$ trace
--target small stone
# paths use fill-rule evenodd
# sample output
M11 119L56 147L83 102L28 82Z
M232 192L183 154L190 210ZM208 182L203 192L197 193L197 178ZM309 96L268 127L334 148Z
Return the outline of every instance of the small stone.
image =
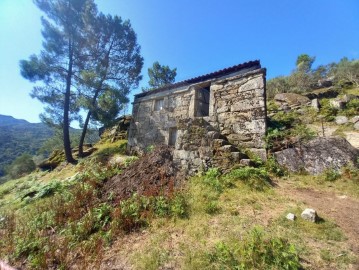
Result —
M317 98L313 99L311 102L311 106L317 111L319 111L320 106L319 102Z
M354 128L355 130L359 130L359 121L354 124Z
M251 160L249 159L241 159L240 162L241 165L247 166L251 166L252 164Z
M313 209L308 208L306 209L301 213L301 217L305 220L315 223L316 222L318 217L316 211Z
M353 117L348 121L350 122L355 124L355 123L359 122L359 116L355 116Z
M346 104L346 102L342 100L338 99L333 99L335 100L330 100L330 105L333 107L341 110L342 108L343 110Z
M340 125L345 124L348 122L348 118L345 116L337 116L335 119L336 124Z
M288 213L286 216L287 219L293 221L297 218L296 217L295 214L291 213Z

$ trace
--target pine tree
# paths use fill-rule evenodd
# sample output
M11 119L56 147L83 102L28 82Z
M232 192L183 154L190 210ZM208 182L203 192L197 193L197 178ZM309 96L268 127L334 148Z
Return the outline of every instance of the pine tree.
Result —
M76 105L76 90L74 87L74 82L75 78L80 76L80 72L83 68L84 53L83 49L87 41L85 34L85 30L86 26L85 21L94 16L98 12L93 0L33 0L39 9L43 11L46 17L42 17L43 50L37 55L30 56L29 60L20 60L21 75L32 82L38 82L31 92L31 96L46 104L45 112L42 116L42 119L55 125L61 125L63 132L63 140L66 159L69 163L75 161L72 155L69 131L69 126L79 109Z
M165 85L169 84L174 83L176 75L177 75L177 68L172 69L168 66L162 65L157 61L156 60L151 68L148 68L148 75L150 79L148 83L149 84L149 88L142 88L142 91L146 92L147 91L158 88Z
M105 15L101 13L91 22L87 23L87 35L92 37L89 43L85 69L81 74L82 106L88 112L83 126L83 130L79 145L79 156L83 156L83 145L90 119L106 123L115 118L124 105L128 102L127 96L131 89L135 88L142 77L140 75L143 64L143 59L140 54L140 47L137 43L136 35L129 21L124 21L118 16Z

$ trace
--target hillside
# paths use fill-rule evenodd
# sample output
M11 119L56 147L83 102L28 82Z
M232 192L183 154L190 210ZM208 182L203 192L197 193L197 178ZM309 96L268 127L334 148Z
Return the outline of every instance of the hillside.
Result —
M63 165L51 172L38 172L0 185L0 240L0 258L21 269L303 269L354 269L358 266L359 190L358 181L359 171L354 168L344 168L341 175L333 180L328 173L316 176L286 173L273 162L257 163L256 167L237 167L225 175L215 168L184 181L185 177L177 174L170 162L171 158L167 148L154 150L140 159L125 155L126 141L118 141L114 143L102 142L94 146L98 150L76 165ZM299 218L304 208L315 208L320 218L317 223L311 223ZM297 217L295 221L286 220L287 213L294 213Z
M4 166L11 163L15 158L19 156L23 153L28 153L34 155L44 142L53 135L53 130L44 124L40 123L30 123L24 120L16 119L10 116L0 115L0 176L4 175Z
M116 140L112 130L105 131L101 141L94 145L92 154L75 164L62 163L51 172L38 171L19 179L8 181L0 186L0 259L20 269L235 269L359 269L359 186L358 151L340 136L346 138L357 148L359 131L356 127L358 112L358 89L351 89L352 98L342 108L334 110L330 102L343 101L349 93L343 93L335 98L321 99L321 108L316 108L302 96L290 94L278 96L268 102L268 132L266 139L269 156L267 162L248 152L248 162L236 164L227 171L220 167L213 167L192 176L185 175L174 161L174 149L166 146L148 149L145 155L140 157L126 155L127 140ZM326 158L324 148L312 147L317 150L314 163L318 165L320 160L330 160L330 165L316 174L311 174L305 166L294 172L289 163L282 163L276 154L301 146L300 153L307 153L309 142L327 141L330 156ZM315 223L301 217L303 210L310 208L316 210ZM354 161L330 149L337 149L339 140L341 150L349 149L354 155ZM288 214L295 215L292 220L288 218ZM303 104L297 105L298 100L303 100ZM348 122L340 122L345 116ZM339 164L338 160L348 161Z

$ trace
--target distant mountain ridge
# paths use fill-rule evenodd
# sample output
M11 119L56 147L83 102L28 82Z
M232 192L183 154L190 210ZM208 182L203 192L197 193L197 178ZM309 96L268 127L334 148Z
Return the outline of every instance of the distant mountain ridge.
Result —
M10 125L15 125L32 124L27 121L22 119L17 119L11 116L3 115L0 114L0 127Z
M4 175L4 167L9 164L19 156L24 153L28 153L34 155L39 150L43 143L53 135L53 130L49 127L42 123L29 123L28 121L21 119L17 119L11 116L4 115L0 115L0 176Z

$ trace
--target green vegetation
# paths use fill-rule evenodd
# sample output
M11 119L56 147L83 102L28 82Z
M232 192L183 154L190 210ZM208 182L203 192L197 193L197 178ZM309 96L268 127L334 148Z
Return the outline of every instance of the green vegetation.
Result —
M284 239L276 237L270 237L266 236L262 228L255 227L247 233L240 242L230 243L218 242L215 246L213 251L208 254L209 260L208 269L302 269L295 246L289 243Z
M36 169L36 166L33 160L31 155L30 155L26 153L18 157L8 166L7 170L7 174L13 179L23 176L30 173Z
M176 68L172 69L168 66L166 65L162 65L157 61L153 63L152 67L148 69L149 82L148 83L149 87L143 88L142 89L143 93L160 87L165 85L174 83L176 75L177 75L177 70Z
M53 135L53 131L50 128L43 124L32 124L27 122L27 121L15 119L9 116L0 115L0 142L1 140L0 149L0 177L5 174L5 166L9 164L22 154L27 153L31 155L36 155L38 150L39 150L44 142Z
M194 176L179 190L167 196L141 196L135 193L117 202L110 194L103 198L102 187L111 176L118 175L134 158L123 156L127 141L119 141L115 143L103 142L96 145L97 151L87 158L81 160L76 166L72 165L52 172L38 172L0 185L0 257L8 260L15 266L26 260L26 267L32 269L65 268L73 264L84 269L99 268L104 254L116 246L119 239L129 243L120 248L122 256L127 256L135 269L158 269L168 265L181 269L302 269L309 261L312 268L322 268L327 265L345 267L353 263L355 258L346 245L346 238L338 226L326 218L319 223L313 224L299 219L293 222L284 219L288 210L299 216L304 206L277 192L272 181L292 182L297 185L335 186L339 190L350 189L353 193L357 170L347 167L333 180L330 172L317 177L301 176L294 178L283 171L272 158L265 162L253 157L253 162L258 167L239 167L226 174L222 174L219 169L213 168L202 175ZM130 238L140 236L139 243L134 253ZM276 179L278 175L285 176L286 180ZM318 245L310 244L313 237Z
M300 113L296 111L292 111L288 112L279 111L269 118L269 122L267 134L265 138L266 144L267 149L274 151L279 150L283 148L287 148L296 143L308 141L316 136L315 132L308 128L306 124L303 122L303 118Z
M49 2L45 0L34 0L35 5L45 14L42 18L43 49L38 55L32 54L28 60L20 60L21 76L35 84L30 95L46 105L45 112L41 115L42 121L52 126L62 129L64 151L66 162L75 163L71 148L70 128L71 121L78 120L83 128L79 143L79 156L83 158L83 146L90 120L98 121L107 123L110 119L114 118L128 101L127 96L131 89L137 87L141 77L140 73L143 65L143 59L140 54L140 47L137 43L136 35L129 21L124 21L118 16L106 15L98 11L95 3L91 0L73 0L67 1L57 0ZM82 108L88 113L83 123L79 113Z
M315 60L315 58L306 54L302 54L297 57L296 63L296 67L290 75L286 76L278 76L267 81L267 95L269 99L274 97L277 93L286 93L290 92L302 94L307 93L324 86L325 88L325 81L329 79L332 83L335 89L345 91L350 88L359 86L359 60L350 60L344 56L338 63L332 63L325 65L320 65L313 69L312 67Z

